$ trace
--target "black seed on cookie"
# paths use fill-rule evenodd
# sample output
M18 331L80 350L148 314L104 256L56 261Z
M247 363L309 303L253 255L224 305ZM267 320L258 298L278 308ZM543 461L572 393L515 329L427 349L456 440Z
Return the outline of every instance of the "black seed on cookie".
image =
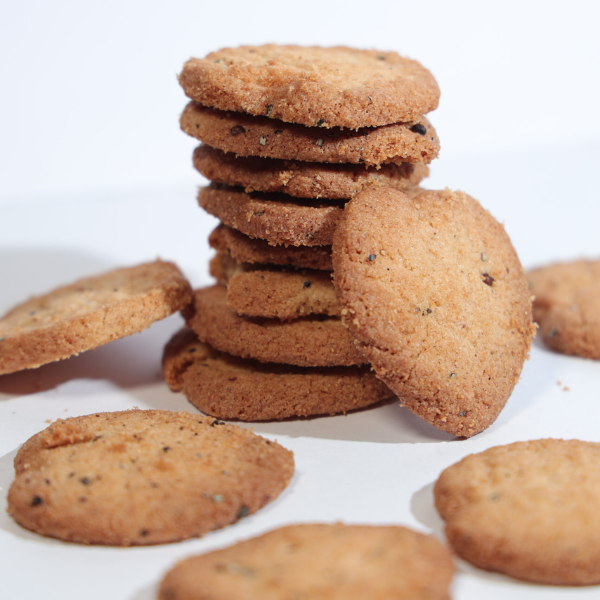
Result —
M239 125L232 127L230 131L231 135L235 137L236 136L240 134L245 133L245 129L243 126Z
M37 495L32 498L31 505L33 507L38 506L44 503L43 499L41 496Z
M162 449L165 453L169 451L171 448L168 446L164 446Z
M273 104L269 104L267 107L265 115L267 117L269 117L273 108Z
M147 536L149 532L148 531L147 529L142 529L140 532L140 536L145 537Z
M489 286L492 286L495 280L495 279L488 274L486 273L482 274L483 282Z
M425 126L419 123L417 123L410 128L412 132L422 135L424 135L428 132Z
M276 134L279 134L283 132L283 130L275 130L274 133L274 134L278 135Z
M196 352L197 349L195 348L190 348L189 351L189 353L192 353Z
M245 517L249 514L249 508L245 505L241 505L236 516L238 520Z
M377 255L375 254L371 254L368 256L368 260L371 261L375 260L377 257Z
M303 283L303 287L305 288L309 288L311 285L311 281L306 281Z
M558 336L558 330L556 327L552 327L548 333L548 337L550 338L554 338L557 334Z
M326 122L325 119L319 119L317 122L317 126L319 127L323 125Z
M80 479L80 481L82 484L87 486L88 485L92 482L91 481L89 478L85 477L84 477Z
M458 416L462 417L466 416L467 412L467 411L464 410L459 412Z

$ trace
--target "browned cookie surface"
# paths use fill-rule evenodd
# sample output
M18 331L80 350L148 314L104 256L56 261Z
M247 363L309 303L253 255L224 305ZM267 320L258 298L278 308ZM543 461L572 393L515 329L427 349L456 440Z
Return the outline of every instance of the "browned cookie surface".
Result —
M479 567L535 582L560 585L586 585L600 583L600 532L597 506L600 502L600 444L580 441L544 439L498 446L467 457L443 471L435 486L436 507L446 522L446 535L452 547L459 556Z
M539 326L543 341L550 347L560 352L600 360L600 260L580 260L568 263L561 263L535 269L528 272L527 277L531 291L535 298L533 305L534 318Z
M353 340L339 319L314 316L285 322L275 319L252 319L239 316L234 309L227 305L225 288L219 285L194 291L194 302L184 313L188 326L194 330L199 338L219 350L239 357L256 359L262 362L271 362L303 366L347 366L367 363L365 359L356 348Z
M207 344L200 342L193 331L186 329L176 334L165 348L163 359L163 371L166 381L174 391L182 391L192 404L205 413L218 418L248 421L279 420L284 418L343 413L374 404L393 395L385 385L375 377L368 367L298 367L241 359L215 350Z
M179 269L172 263L157 261L128 268L118 269L104 274L79 280L72 284L57 289L42 296L34 297L10 311L0 319L0 374L36 367L71 356L143 330L156 321L162 319L183 308L191 301L191 288Z
M253 513L280 494L293 476L294 464L292 453L278 445L246 430L185 412L131 410L117 413L100 413L58 421L28 440L19 451L15 459L16 476L8 495L8 511L20 525L43 535L77 543L130 546L172 542L201 535L234 522L243 516Z
M532 321L529 291L519 260L504 229L478 202L462 192L440 191L422 193L413 200L395 190L381 189L361 193L347 204L334 238L333 252L334 282L343 320L379 376L414 413L439 428L459 436L471 436L485 429L496 419L517 382L535 330Z
M178 79L189 97L206 105L228 110L240 111L309 126L358 128L414 120L437 107L439 99L439 88L431 73L416 61L402 57L396 53L340 47L324 48L320 47L282 46L270 44L262 46L243 46L236 48L226 48L211 53L204 59L191 58L185 65Z

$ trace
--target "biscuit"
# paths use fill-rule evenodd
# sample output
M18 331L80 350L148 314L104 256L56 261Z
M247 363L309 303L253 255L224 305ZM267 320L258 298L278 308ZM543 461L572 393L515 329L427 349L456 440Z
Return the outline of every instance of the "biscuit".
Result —
M534 319L539 325L543 341L551 348L562 353L600 360L600 260L581 260L573 262L553 265L529 271L527 275L530 288L535 297L533 305Z
M597 507L600 502L600 444L573 440L544 439L493 447L481 453L470 455L443 471L435 485L434 491L436 507L446 523L446 533L449 543L457 554L478 567L507 574L517 578L540 583L560 585L587 585L600 583L600 539Z
M30 368L35 368L47 363L67 358L123 337L142 331L156 321L164 318L186 306L191 300L191 287L174 263L157 261L128 268L119 269L93 277L82 279L38 297L34 297L11 310L0 319L0 375Z
M205 105L225 110L244 112L308 126L358 128L415 120L438 107L439 88L431 73L419 63L395 53L339 47L322 48L318 47L280 46L271 44L260 46L243 46L236 48L226 48L211 53L204 59L193 58L185 63L179 81L187 96Z
M257 156L278 159L325 163L349 163L378 166L384 163L429 163L439 155L440 145L435 129L424 116L416 122L401 123L375 128L365 128L354 131L336 129L310 128L262 117L254 117L243 113L220 111L192 102L187 105L180 119L181 129L187 134L223 151L242 156Z
M215 350L208 345L200 342L193 331L185 329L177 333L166 346L163 358L163 372L168 385L175 391L182 391L191 403L203 412L217 418L249 421L280 420L284 418L343 413L371 405L393 396L389 389L371 373L368 367L338 367L304 368L285 365L263 363L238 358Z
M227 290L227 303L239 314L251 317L275 318L282 320L288 320L312 314L319 314L331 316L339 316L339 310L331 277L331 272L313 270L291 271L276 267L261 266L256 268L251 265L238 263L227 254L219 254L210 262L210 272Z
M210 246L220 252L227 253L238 262L243 263L273 264L301 269L307 269L332 270L331 253L331 246L278 246L269 245L267 241L248 237L235 229L220 224L209 236Z
M200 536L214 529L220 528L258 510L281 493L294 475L294 460L290 451L247 430L186 412L129 410L115 413L101 413L58 421L28 440L17 453L15 463L16 476L8 495L8 511L20 525L43 535L77 543L125 546L159 544Z
M285 322L274 319L252 319L241 317L226 302L226 289L219 285L194 291L193 305L188 306L184 312L187 325L194 330L200 339L221 351L243 358L250 358L265 362L279 363L310 367L359 365L367 362L355 345L350 335L339 319L313 316Z
M348 203L334 237L333 251L334 283L343 321L357 340L360 348L379 376L411 411L438 428L458 436L470 437L491 425L505 404L519 378L535 329L532 321L530 295L520 262L504 229L478 202L462 192L428 191L411 200L400 192L387 188L362 192Z
M188 600L206 598L213 600L228 600L234 598L249 600L283 599L340 600L386 599L403 600L449 600L449 587L454 574L453 560L448 550L434 538L401 526L366 526L333 524L304 524L287 526L226 548L181 561L165 575L160 587L158 600Z

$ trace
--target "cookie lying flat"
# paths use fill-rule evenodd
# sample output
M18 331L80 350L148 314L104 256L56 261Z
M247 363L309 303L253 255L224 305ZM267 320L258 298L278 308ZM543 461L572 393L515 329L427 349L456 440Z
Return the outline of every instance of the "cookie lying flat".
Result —
M573 440L559 440L545 439L499 446L467 457L443 471L435 486L436 507L446 522L446 534L449 542L459 556L479 567L508 574L517 578L541 583L561 585L586 585L600 583L600 522L597 508L600 501L600 444Z
M383 165L380 169L360 165L344 164L311 163L254 157L238 157L203 144L195 150L193 159L195 168L209 180L231 186L242 186L247 193L255 191L282 193L301 198L350 199L365 187L392 187L402 191L417 185L428 175L429 169L423 164L414 165L407 163Z
M210 272L227 290L227 303L240 315L288 320L312 314L319 314L331 316L339 316L339 310L331 277L331 272L312 270L293 271L271 266L254 267L251 265L238 263L227 254L219 254L210 262Z
M194 291L193 303L184 312L187 323L196 333L200 339L221 351L243 358L251 358L261 361L313 367L330 366L345 366L366 364L365 358L356 348L354 342L340 320L333 318L307 317L287 322L283 322L275 319L250 319L239 316L226 302L226 289L219 285Z
M280 46L272 45L227 48L211 53L204 59L191 59L185 64L179 80L187 96L203 104L225 110L240 111L308 126L360 128L414 120L437 107L439 99L439 88L431 73L417 62L400 56L396 53L340 47L323 48L318 47Z
M354 132L336 129L309 128L263 117L254 117L243 113L221 111L193 102L188 104L180 118L181 129L187 134L223 151L242 156L258 156L276 159L293 160L322 163L349 163L377 166L387 162L399 163L429 163L438 156L440 146L436 131L424 116L416 122L399 123L382 127L361 129Z
M15 459L16 476L8 495L9 512L20 525L43 535L77 543L130 546L172 542L201 535L234 522L244 516L255 512L283 491L293 476L294 464L292 453L277 444L238 427L184 412L130 410L116 413L101 413L58 421L28 440L19 451Z
M372 374L368 367L338 367L304 368L245 360L215 350L208 345L200 342L193 331L185 329L176 334L166 346L163 358L163 372L168 385L175 391L182 391L191 403L205 413L218 418L248 421L280 420L284 418L343 413L371 405L393 396L389 389Z
M223 549L181 561L167 573L162 582L158 596L160 600L211 598L217 600L240 598L247 600L277 600L284 599L339 600L389 599L400 600L448 600L450 584L454 574L453 560L447 549L433 538L400 526L363 526L338 524L307 524L287 526Z
M326 270L332 270L331 253L331 246L278 246L269 245L267 241L249 237L234 229L221 224L209 235L209 244L217 251L230 254L237 262L244 263L274 264L302 269L304 268Z
M0 374L38 367L47 363L70 357L120 338L142 331L156 321L164 318L186 306L191 300L191 288L177 267L172 263L157 261L152 263L112 271L98 276L82 279L70 285L62 287L42 296L34 297L10 311L0 319Z
M562 353L600 360L600 261L581 260L569 263L557 264L532 270L527 275L530 288L535 297L533 308L534 319L539 325L543 340L550 347Z
M380 378L395 392L411 411L440 429L461 436L471 436L485 429L496 419L517 382L535 330L532 321L530 295L519 260L503 227L475 200L461 192L424 192L411 201L406 195L389 188L362 192L347 204L334 238L333 252L334 282L343 320Z

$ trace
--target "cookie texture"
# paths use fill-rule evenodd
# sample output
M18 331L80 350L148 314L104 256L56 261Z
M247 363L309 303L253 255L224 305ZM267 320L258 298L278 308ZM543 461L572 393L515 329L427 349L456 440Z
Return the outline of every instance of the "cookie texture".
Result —
M189 600L209 597L213 600L240 598L251 600L278 600L282 598L308 598L316 600L362 600L367 598L405 600L447 600L454 571L453 561L447 549L435 539L404 527L394 526L364 526L336 523L291 525L217 551L189 558L178 563L163 579L158 596L160 600Z
M353 164L340 164L310 163L293 160L283 160L254 157L238 157L203 144L195 150L193 158L194 165L199 172L213 182L242 187L248 193L255 191L285 193L295 197L305 198L350 199L364 188L387 186L403 191L419 184L429 173L428 167L423 164L414 165L407 163L382 165L380 169Z
M535 330L532 320L530 296L523 270L504 228L475 200L462 192L440 191L424 192L412 200L399 191L383 189L362 192L348 203L334 237L333 252L334 282L343 320L378 375L411 411L440 429L459 436L471 436L485 429L496 419L517 382Z
M193 58L185 63L179 80L187 96L205 105L225 110L239 111L308 126L357 128L369 127L414 120L437 107L439 99L439 88L431 73L417 62L400 56L396 53L340 47L323 48L319 47L284 46L270 44L262 46L243 46L236 48L227 48L211 53L204 59Z
M218 418L248 421L280 420L285 418L344 413L374 404L393 395L385 385L375 377L368 367L339 367L305 368L241 359L215 350L208 345L200 342L193 331L185 329L176 334L166 346L163 357L163 371L165 379L173 391L182 391L191 403L203 412Z
M560 585L587 585L600 583L600 538L597 507L600 500L600 444L573 440L544 439L498 446L467 457L443 471L436 483L434 492L436 507L446 523L446 533L449 543L457 554L478 567L507 574L517 578L540 583Z
M314 316L285 322L274 319L249 319L238 315L235 310L227 305L225 288L218 285L194 291L193 305L188 306L184 312L184 316L189 327L193 329L200 339L221 351L243 358L250 358L265 362L271 362L311 367L360 365L367 362L355 345L353 340L339 319Z
M262 117L254 117L243 113L218 110L193 102L188 104L180 118L181 129L186 133L220 150L242 156L255 156L322 163L349 163L378 166L384 163L429 163L438 156L440 145L435 129L424 116L413 122L401 123L374 128L363 128L356 131L341 130L337 128L327 130L319 127L306 127Z
M535 321L538 323L543 341L551 348L562 353L600 360L600 260L580 260L568 263L561 263L535 269L528 272L527 276L530 288L534 296L533 311Z
M44 364L66 358L126 336L142 331L156 321L164 318L186 306L191 300L191 288L179 269L173 263L157 261L128 268L118 269L98 276L82 279L38 297L34 297L11 310L0 319L0 374L38 367Z
M293 453L249 431L208 418L184 412L130 410L116 413L101 413L58 421L28 440L19 451L15 459L16 476L8 495L8 511L21 526L43 535L77 543L125 546L166 543L203 535L211 530L223 527L259 509L282 492L294 474Z

